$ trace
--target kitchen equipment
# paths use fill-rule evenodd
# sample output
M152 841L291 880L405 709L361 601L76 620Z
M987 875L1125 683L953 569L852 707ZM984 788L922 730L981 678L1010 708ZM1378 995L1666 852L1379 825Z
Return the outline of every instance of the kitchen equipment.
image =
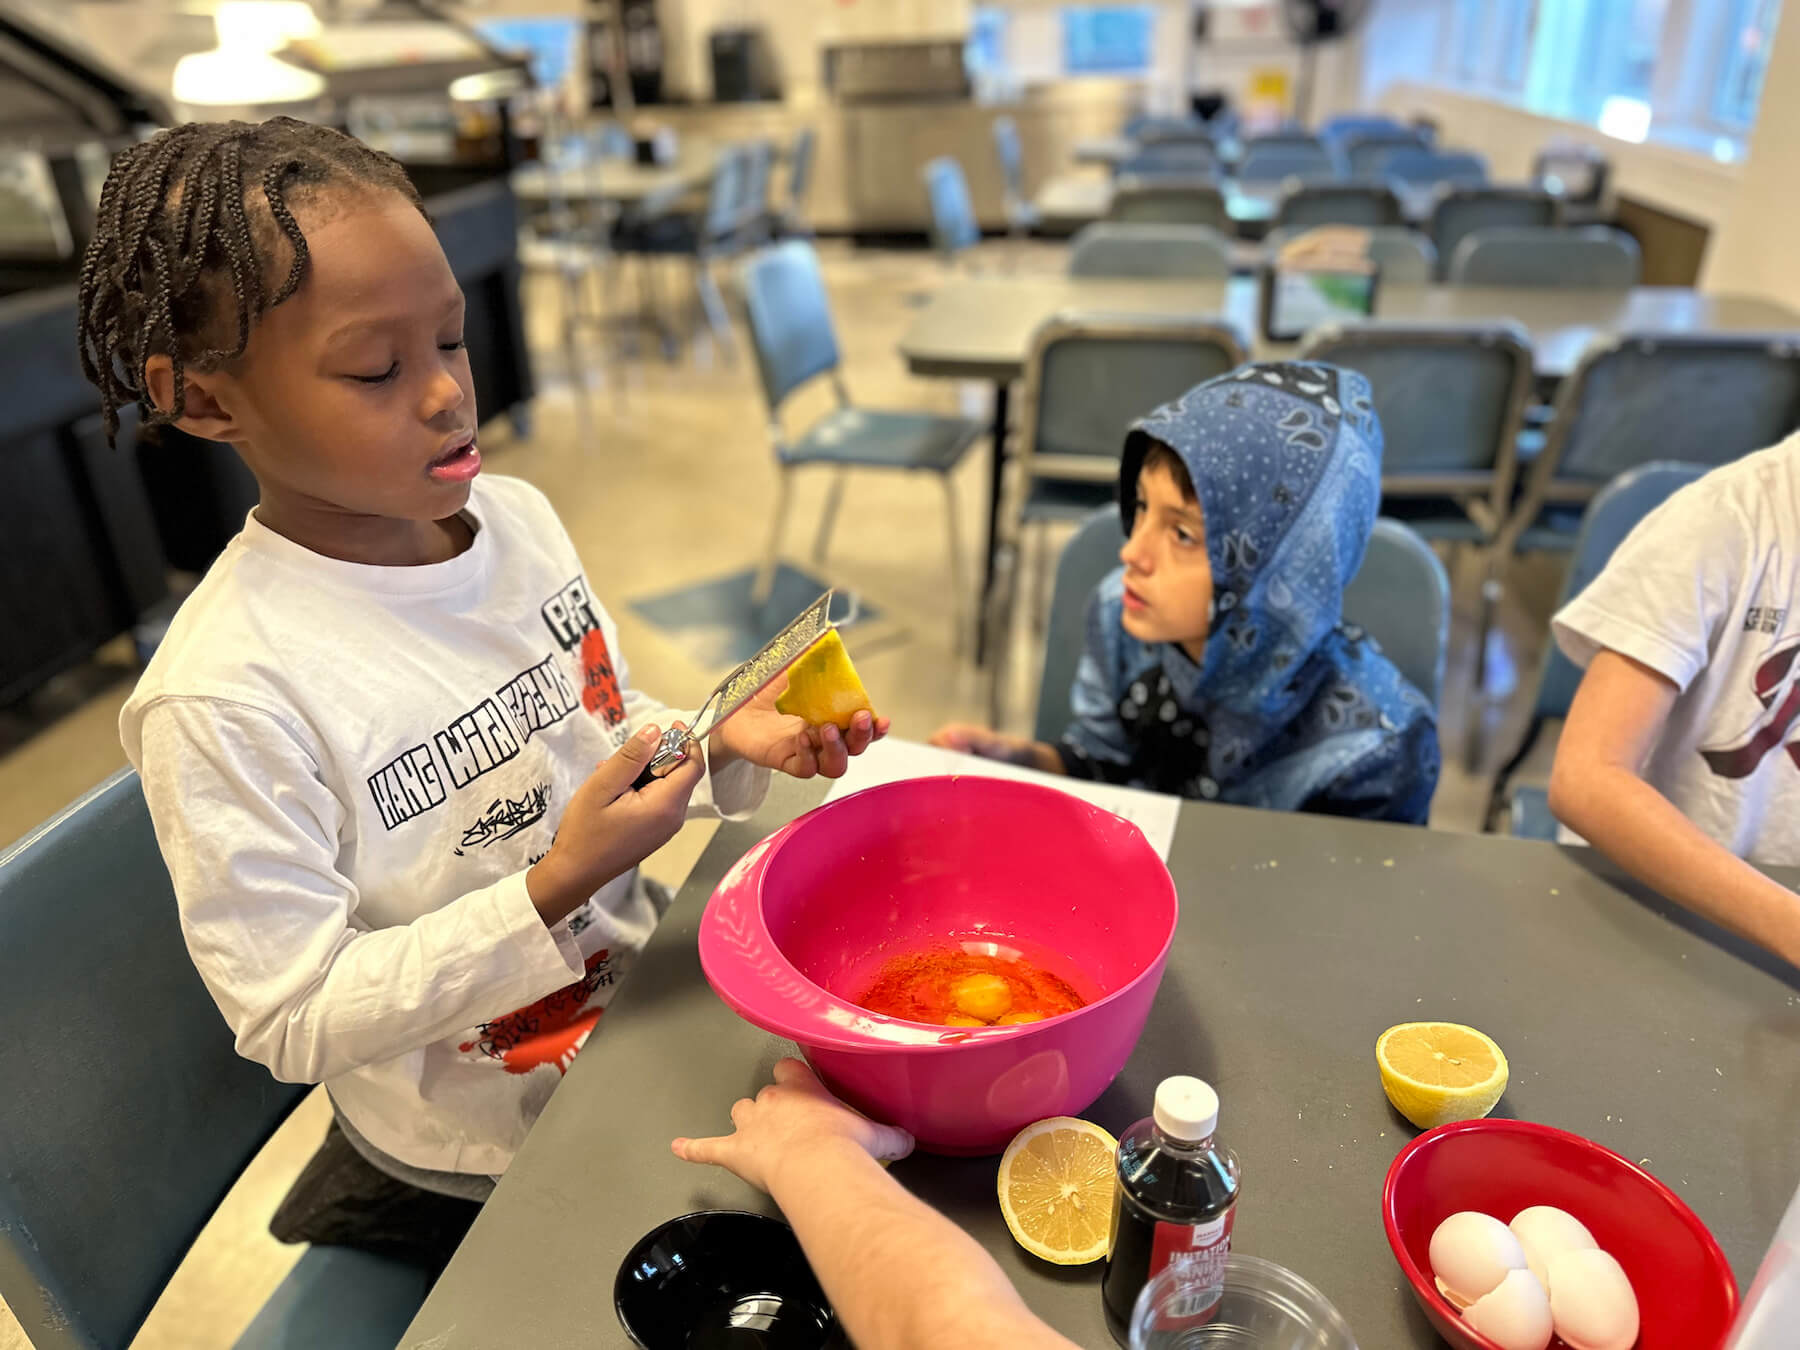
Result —
M846 1350L846 1342L834 1314L790 1227L777 1219L741 1211L701 1211L672 1220L641 1238L619 1267L614 1288L616 1313L635 1344L648 1350L702 1350L706 1347L784 1347L788 1350Z
M1387 1172L1382 1209L1388 1241L1417 1301L1438 1332L1457 1350L1498 1350L1491 1340L1473 1331L1435 1287L1428 1254L1432 1232L1450 1214L1469 1209L1491 1215L1505 1224L1525 1208L1546 1204L1565 1210L1589 1229L1599 1246L1618 1260L1634 1288L1642 1326L1635 1350L1716 1350L1730 1326L1739 1299L1736 1283L1723 1252L1699 1218L1666 1186L1620 1155L1578 1135L1533 1122L1483 1118L1441 1126L1418 1137L1398 1154Z
M657 778L665 777L686 760L688 746L704 739L778 677L828 630L854 622L857 601L851 596L849 612L836 622L830 617L836 590L828 590L786 625L764 647L726 676L702 704L691 727L666 729L656 752L634 786L640 788Z
M867 789L814 810L755 846L733 867L712 898L699 933L699 953L706 976L725 1003L755 1025L796 1042L826 1084L860 1110L909 1130L928 1151L965 1156L998 1152L1023 1125L1048 1116L1081 1113L1118 1074L1136 1043L1162 975L1178 916L1177 894L1164 864L1136 826L1061 791L1031 783L958 776L908 780ZM897 954L952 942L987 954L1020 956L1069 981L1089 1001L1077 1010L1038 1023L974 1028L930 1026L871 1013L854 1003L884 962Z

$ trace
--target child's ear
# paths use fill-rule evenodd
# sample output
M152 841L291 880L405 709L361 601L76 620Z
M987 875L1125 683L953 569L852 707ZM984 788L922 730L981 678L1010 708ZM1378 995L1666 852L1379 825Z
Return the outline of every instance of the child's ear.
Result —
M242 439L241 429L219 397L217 372L197 372L185 369L182 376L185 390L182 415L173 424L198 438L227 442ZM154 405L165 413L175 406L176 383L173 363L165 353L150 356L145 364L146 388Z

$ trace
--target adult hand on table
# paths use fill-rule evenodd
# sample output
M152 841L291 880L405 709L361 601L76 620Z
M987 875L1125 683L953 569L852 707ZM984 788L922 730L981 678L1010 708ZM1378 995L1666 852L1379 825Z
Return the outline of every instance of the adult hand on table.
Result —
M765 1192L772 1192L771 1177L784 1160L804 1165L820 1151L844 1142L855 1146L881 1162L902 1159L912 1151L914 1141L906 1131L871 1121L832 1096L803 1061L788 1057L775 1064L774 1083L763 1088L754 1099L741 1099L729 1112L736 1132L723 1137L673 1140L672 1150L685 1161L721 1166Z
M662 733L654 724L641 729L607 760L601 763L574 794L560 819L550 851L526 873L527 893L547 925L554 925L576 909L603 886L632 869L673 837L685 821L688 802L706 767L696 754L668 775L637 791L631 786L655 754Z

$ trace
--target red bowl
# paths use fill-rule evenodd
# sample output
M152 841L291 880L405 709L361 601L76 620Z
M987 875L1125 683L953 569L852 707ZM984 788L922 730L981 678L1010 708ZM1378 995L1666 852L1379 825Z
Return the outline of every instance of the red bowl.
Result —
M1642 1330L1635 1350L1717 1350L1729 1331L1738 1303L1737 1285L1724 1254L1703 1223L1669 1188L1617 1153L1575 1134L1532 1122L1492 1119L1443 1125L1420 1136L1397 1155L1387 1173L1383 1197L1383 1219L1389 1244L1421 1308L1443 1337L1458 1350L1500 1350L1494 1342L1474 1331L1436 1289L1427 1256L1435 1227L1451 1214L1471 1209L1507 1221L1530 1205L1549 1205L1564 1209L1586 1225L1602 1248L1619 1260L1638 1298Z

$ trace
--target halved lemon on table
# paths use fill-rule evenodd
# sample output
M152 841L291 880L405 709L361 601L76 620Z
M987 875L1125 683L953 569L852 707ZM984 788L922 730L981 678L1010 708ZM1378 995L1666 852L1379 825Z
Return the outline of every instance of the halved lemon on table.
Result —
M1052 1117L1027 1126L1011 1142L1000 1159L998 1193L1003 1216L1014 1239L1031 1254L1058 1265L1083 1265L1106 1257L1116 1185L1117 1142L1104 1128L1074 1117Z
M1490 1037L1469 1026L1443 1022L1410 1022L1391 1027L1377 1039L1376 1056L1385 1092L1390 1102L1407 1120L1422 1129L1485 1117L1499 1101L1509 1082L1509 1066L1504 1052Z
M789 668L787 685L776 698L776 709L783 714L799 716L812 726L833 724L848 732L855 713L862 711L873 713L873 707L837 631L833 628L817 639Z

